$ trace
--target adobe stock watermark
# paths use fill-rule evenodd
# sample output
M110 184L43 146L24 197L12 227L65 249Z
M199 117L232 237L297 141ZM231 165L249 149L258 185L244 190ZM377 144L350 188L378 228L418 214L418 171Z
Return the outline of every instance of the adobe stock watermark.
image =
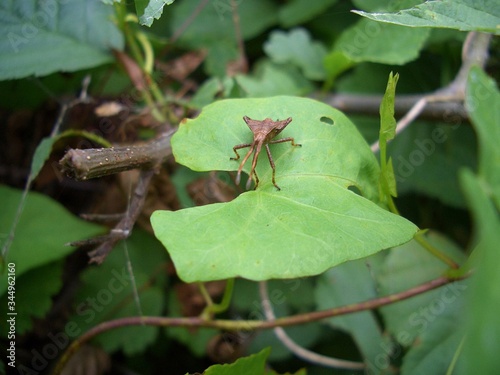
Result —
M63 5L68 4L71 0L40 0L36 2L37 9L33 14L31 18L25 21L17 32L8 32L6 36L14 52L18 53L23 45L28 43L38 36L43 29L48 27L52 24L54 24L53 19L58 13L58 5Z
M408 317L408 323L412 331L406 330L402 330L395 334L395 339L404 346L409 346L413 342L414 338L420 335L430 328L431 324L448 308L452 308L452 304L456 303L459 299L464 297L463 294L468 287L465 282L453 282L439 289L439 295L431 300L428 304L420 307ZM385 343L383 342L379 344L383 352L376 356L373 363L367 363L367 374L372 374L374 369L382 370L387 369L391 366L391 359L398 359L403 353L400 345L395 344L391 342Z
M82 330L76 321L70 321L65 324L64 330L54 334L50 332L47 335L51 342L44 345L41 350L31 349L32 358L29 366L23 364L16 366L19 375L38 375L48 367L50 361L58 357L70 344L70 340L79 336L82 332ZM91 323L96 317L97 313L101 312L106 306L110 304L116 295L121 292L131 283L131 279L126 267L124 267L119 271L114 268L111 272L111 278L108 282L105 288L100 289L95 296L88 297L76 307L76 314L84 318L84 323Z

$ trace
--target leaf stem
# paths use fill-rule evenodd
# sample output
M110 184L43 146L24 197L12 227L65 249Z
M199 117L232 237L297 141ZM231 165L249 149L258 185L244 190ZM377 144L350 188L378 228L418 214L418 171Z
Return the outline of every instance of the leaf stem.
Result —
M425 238L425 234L428 230L421 230L415 234L414 239L423 247L430 253L453 269L458 269L460 266L452 259L447 255L434 246Z
M203 311L200 316L202 318L206 320L210 319L213 315L219 313L223 312L227 310L230 304L234 287L234 278L232 278L227 280L225 289L224 294L220 303L219 304L215 304L212 299L205 287L203 283L198 283L201 293L207 304L206 308Z

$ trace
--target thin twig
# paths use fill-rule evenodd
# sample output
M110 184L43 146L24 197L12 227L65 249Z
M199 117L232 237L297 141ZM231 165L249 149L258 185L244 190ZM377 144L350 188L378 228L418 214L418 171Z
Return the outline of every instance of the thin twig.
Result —
M346 113L351 114L371 116L379 116L380 104L384 96L378 95L348 94L342 93L337 94L329 94L325 96L321 96L317 95L316 98ZM469 120L463 102L459 101L448 101L444 102L431 102L427 104L420 114L421 119L432 121L445 121L449 120L450 114L453 114L453 118L462 122L468 122ZM402 117L420 100L430 94L402 94L395 97L395 113L396 117Z
M373 309L410 298L440 287L449 283L468 278L469 274L454 278L442 276L425 283L399 293L377 298L363 302L352 304L326 310L307 313L271 320L207 320L200 317L171 318L167 317L139 316L123 318L101 323L92 328L76 340L72 342L57 364L53 375L59 375L67 362L79 347L96 336L112 329L136 325L146 325L168 327L196 327L213 328L228 331L245 331L265 329L297 325L348 314Z
M71 243L69 245L73 246L94 245L99 243L100 245L94 250L89 253L90 259L90 263L94 263L101 264L110 252L118 242L129 237L132 231L134 225L143 207L150 181L155 172L155 169L141 171L139 180L132 197L130 203L127 213L113 229L107 235Z
M273 330L278 339L293 353L300 358L306 361L326 367L346 369L357 370L364 369L365 367L364 363L356 362L325 356L311 351L299 345L289 337L282 327L275 327ZM263 281L259 283L259 290L261 299L261 303L267 320L272 321L276 320L272 306L268 295L267 282Z

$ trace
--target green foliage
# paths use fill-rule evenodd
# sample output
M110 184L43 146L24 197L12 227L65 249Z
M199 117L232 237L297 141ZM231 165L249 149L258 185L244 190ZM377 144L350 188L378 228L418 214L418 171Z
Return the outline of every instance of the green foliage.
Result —
M323 60L326 55L326 50L323 45L317 42L312 42L309 33L304 29L298 28L292 30L288 33L277 31L271 33L270 40L264 44L264 50L273 62L281 64L285 63L289 63L298 67L302 70L305 77L312 80L320 80L325 78L325 70L323 66Z
M290 337L303 347L332 356L364 361L371 374L493 374L497 369L500 328L499 259L500 197L500 95L494 82L479 67L471 70L466 95L467 109L473 128L451 116L443 122L416 122L394 139L394 105L396 81L399 93L428 93L449 83L460 66L460 48L468 30L499 34L500 5L494 0L393 1L277 0L181 0L164 9L172 0L76 0L62 1L6 0L1 7L0 81L0 99L2 110L15 115L46 100L48 91L56 100L81 89L82 77L91 74L90 98L117 97L136 111L156 108L173 124L178 116L195 117L192 110L202 110L196 119L183 121L172 141L176 161L182 164L172 178L176 194L184 208L195 205L185 186L215 170L217 177L227 183L241 162L231 160L234 145L251 142L253 136L241 117L282 119L291 116L294 120L279 136L292 137L303 146L295 148L288 143L271 145L280 192L271 184L271 170L264 151L258 159L259 188L244 192L231 202L181 210L156 212L152 218L155 232L170 253L177 273L168 277L188 281L208 281L238 276L231 308L223 319L264 319L256 281L278 278L267 283L271 303L277 318L379 298L420 285L441 275L464 276L471 271L472 277L381 308L285 328ZM11 250L2 263L16 263L16 334L34 335L33 318L47 319L55 295L61 290L64 259L72 250L63 243L100 234L103 228L78 220L49 198L29 192L24 213L20 192L0 186L0 240L4 243L20 217ZM83 270L70 323L79 335L110 319L146 315L180 317L187 303L169 288L164 265L171 265L162 245L146 233L135 230L131 238L117 246L102 265ZM140 326L115 329L96 337L93 341L125 362L151 365L150 353L178 352L176 344L184 346L195 357L203 357L217 330ZM278 374L265 368L266 361L293 367L292 354L270 330L237 334L247 354L271 347L232 364L211 366L206 374ZM398 65L399 81L391 75L381 107L380 133L376 117L345 116L327 104L291 96L331 94L382 94L393 65ZM113 61L110 49L125 50L141 69L149 60L145 90L153 96L132 97L125 71L102 65ZM447 227L447 234L429 231L424 239L463 267L452 270L411 238L418 228L404 218L387 212L397 212L397 208L422 225ZM202 67L185 79L169 76L179 66L168 63L192 50L208 52ZM42 139L32 159L30 181L35 179L61 136ZM462 217L469 208L476 230L475 237L468 234L469 223L448 213L449 206ZM381 167L353 123L369 141L380 140ZM487 71L494 75L498 44L493 41ZM17 119L9 117L4 128L7 136L15 135ZM0 310L9 300L4 281L0 286ZM311 368L309 372L342 374L348 371ZM36 120L28 135L43 133ZM232 5L236 4L240 22L235 26ZM470 242L472 255L467 258L463 246ZM157 71L152 59L165 64ZM62 125L73 127L70 115ZM10 148L11 138L0 139ZM249 173L250 161L243 170Z
M319 15L339 0L291 0L279 8L279 20L281 25L286 28L287 27L294 26L310 20Z
M72 247L65 245L69 242L87 238L103 232L100 226L86 222L73 216L62 205L39 193L32 192L28 194L23 213L19 220L16 233L9 252L3 263L6 264L11 262L16 264L16 277L21 277L25 272L61 259L73 251ZM0 198L2 209L0 217L0 231L3 235L2 242L6 240L7 235L16 216L22 193L18 190L4 186L0 186ZM7 275L4 271L1 276L0 295L4 293L7 288ZM32 253L36 248L36 256Z
M315 293L318 307L322 310L346 305L371 299L377 297L376 286L367 264L367 260L363 259L345 263L325 272L319 278ZM388 360L388 353L384 349L387 345L381 328L372 310L333 318L327 320L328 324L349 333L355 341L364 361L368 366L369 372L375 374L380 373L375 364Z
M474 31L487 32L495 34L500 34L498 27L500 23L500 4L494 0L445 0L441 1L427 1L412 8L399 11L398 13L370 13L359 11L354 11L355 13L373 20L412 27L426 27L449 28L465 31Z
M419 335L433 328L437 317L447 310L455 310L460 311L461 301L464 297L464 291L468 289L466 284L461 282L433 291L381 308L387 330L391 333L396 341L403 346L407 346L413 343ZM381 294L386 295L402 291L430 280L441 274L447 269L446 265L426 251L414 240L392 250L385 259L377 277ZM465 257L460 249L446 238L431 231L426 237L429 242L456 261L463 262Z
M217 102L206 107L198 117L183 124L171 141L176 161L196 171L221 170L237 170L239 163L229 158L233 155L232 146L252 141L252 134L242 120L243 115L256 119L293 117L293 122L283 131L283 137L292 136L303 145L300 149L284 144L272 146L277 172L277 180L283 189L277 192L271 181L271 170L262 156L256 169L261 181L257 190L244 193L232 202L199 207L178 211L156 211L151 218L155 233L169 251L180 277L186 282L215 280L238 276L254 280L264 280L272 278L290 278L315 275L343 262L367 256L386 248L407 242L416 231L416 227L401 217L391 214L375 204L378 200L378 166L369 148L349 120L333 108L309 99L289 97L276 97L263 99L229 100ZM363 197L353 192L350 188L359 190ZM203 234L193 238L192 233Z
M180 46L195 49L201 48L206 49L208 53L205 65L205 70L210 76L225 77L227 64L232 60L236 59L238 55L234 26L231 21L232 17L230 2L222 0L209 3L204 9L181 35L177 43ZM269 0L255 0L251 1L239 1L238 6L242 36L244 40L255 36L277 22L276 7L275 3ZM199 2L198 0L183 0L172 6L171 21L168 25L172 33L179 29L190 16Z
M267 358L270 352L270 348L263 350L256 354L241 358L231 364L215 365L211 366L206 370L204 372L205 375L264 375L268 373L265 368Z
M108 48L114 48L119 50L123 49L123 38L109 18L112 16L112 8L103 4L100 0L74 0L62 2L42 2L39 7L37 0L25 0L21 1L9 0L0 9L0 19L4 20L0 26L1 34L6 36L0 40L0 80L20 78L26 77L31 75L42 76L58 71L70 72L103 64L112 61L112 57Z
M163 273L163 266L166 260L160 244L151 236L143 232L136 230L131 237L116 247L99 268L90 268L84 271L81 277L84 285L79 289L75 304L76 313L71 320L83 333L103 321L125 317L145 315L160 315L164 309L165 301L165 295L160 286L164 284ZM110 352L121 349L128 354L134 354L142 351L155 340L159 332L159 327L143 326L131 326L110 331L102 334L95 340L105 349ZM127 260L127 250L132 268L133 278L129 272ZM135 301L134 290L137 286L139 300Z
M56 261L30 270L24 273L22 277L16 278L15 291L17 298L15 298L16 318L16 333L20 335L29 331L33 326L33 318L43 318L51 308L52 304L52 297L59 292L62 286L62 281L63 261ZM0 311L5 312L9 300L8 298L9 294L5 293L0 298ZM0 334L3 338L7 336L7 324L1 326Z
M396 129L396 121L394 117L394 108L396 87L399 77L398 73L394 76L391 72L384 97L380 106L380 114L381 122L379 136L380 158L381 167L380 182L381 200L391 202L391 197L397 197L396 182L391 158L387 159L387 143L395 137Z
M479 135L480 159L478 174L474 175L470 170L463 170L460 176L461 185L466 196L473 215L477 234L477 246L474 250L479 259L469 295L467 313L467 334L461 358L463 366L459 374L465 374L473 372L486 373L495 373L498 363L498 349L500 345L500 325L497 312L500 308L500 291L498 287L500 280L498 269L500 262L500 254L498 250L500 219L500 187L499 172L500 160L498 150L494 145L498 145L500 141L498 126L500 115L500 93L494 83L478 68L473 68L469 75L466 97L466 104L471 114L475 129Z
M387 64L402 65L417 58L421 50L430 34L430 29L419 29L415 30L400 26L380 23L369 20L363 19L356 24L344 32L336 42L334 49L341 51L352 60L358 62L366 61Z

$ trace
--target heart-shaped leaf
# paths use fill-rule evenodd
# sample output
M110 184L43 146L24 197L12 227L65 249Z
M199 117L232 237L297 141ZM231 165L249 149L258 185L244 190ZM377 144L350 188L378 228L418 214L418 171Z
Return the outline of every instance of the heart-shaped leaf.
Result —
M196 119L184 121L172 139L172 147L176 161L196 171L223 170L232 171L238 168L240 161L231 160L234 145L252 142L252 134L241 117L245 116L259 120L269 117L274 120L292 117L293 121L276 138L294 137L303 147L293 147L288 143L270 145L276 168L276 181L282 190L278 192L271 182L271 171L265 152L261 153L257 167L260 183L257 190L245 192L231 202L198 207L177 211L156 211L151 219L155 234L169 251L180 277L186 282L216 280L239 276L254 280L264 280L274 278L292 278L315 275L343 262L364 257L410 240L418 228L403 218L392 214L377 205L379 168L375 158L366 143L353 124L340 112L327 105L310 99L281 96L262 99L235 99L219 101L207 106ZM250 166L249 161L244 169L248 173Z

